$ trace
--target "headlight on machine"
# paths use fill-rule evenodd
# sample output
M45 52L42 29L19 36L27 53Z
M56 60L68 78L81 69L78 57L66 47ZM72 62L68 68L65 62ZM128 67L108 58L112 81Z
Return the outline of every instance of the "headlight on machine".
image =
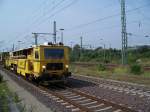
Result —
M66 68L69 68L69 65L65 65Z
M46 66L42 66L43 69L46 69Z

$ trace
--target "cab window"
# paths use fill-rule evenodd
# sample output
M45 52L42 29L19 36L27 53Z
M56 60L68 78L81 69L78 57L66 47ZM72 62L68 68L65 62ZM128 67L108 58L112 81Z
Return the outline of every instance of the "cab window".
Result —
M45 59L62 59L64 56L64 49L54 49L46 48L45 47L44 52Z
M35 51L35 59L39 59L39 55L38 51Z

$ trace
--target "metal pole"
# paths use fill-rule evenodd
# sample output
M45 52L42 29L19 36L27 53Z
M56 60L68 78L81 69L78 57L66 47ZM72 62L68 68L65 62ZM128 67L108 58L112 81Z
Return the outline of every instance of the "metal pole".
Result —
M18 49L20 49L20 43L23 41L18 41Z
M35 38L35 45L38 45L38 40L37 39L38 35L36 34L34 34Z
M83 44L83 37L82 36L80 38L81 46L80 46L82 50Z
M56 43L56 21L54 21L54 30L53 28L54 32L53 34L54 36L54 38L53 36L54 40L55 45Z
M38 39L37 41L38 35L37 33L31 33L34 35L35 41L35 45L38 45Z
M80 45L81 43L80 48L80 58L82 54L83 42L83 37L81 35L80 40Z
M105 43L101 43L103 44L103 59L105 63L106 58L105 45ZM99 40L104 40L102 38Z
M16 50L14 49L15 47L13 43L13 46L12 51Z
M63 44L63 32L61 32L61 41Z
M110 63L111 61L111 44L109 44L110 49L109 47L110 53Z
M63 44L63 30L65 29L60 29L61 33L61 41Z
M81 46L80 44L81 49L80 47L81 53L82 54L83 42L83 37L81 35L80 39L81 43L80 42Z
M105 43L104 45L104 63L106 58L105 47Z
M34 34L35 38L35 45L38 45L38 39L37 41L38 35L36 34Z
M126 28L126 20L125 7L125 0L121 0L121 17L122 31L122 63L123 65L127 64L127 49L128 43L127 45L128 42Z
M73 50L73 42L69 42L71 43L71 50Z

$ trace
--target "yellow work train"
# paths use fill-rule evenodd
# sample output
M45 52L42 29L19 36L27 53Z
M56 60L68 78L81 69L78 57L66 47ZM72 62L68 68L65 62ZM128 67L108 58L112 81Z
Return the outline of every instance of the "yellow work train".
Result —
M71 71L70 73L68 69L69 67L69 49L68 47L61 44L52 44L48 45L40 45L34 46L29 48L16 51L10 52L10 56L5 60L5 67L11 70L16 72L17 74L22 75L28 79L33 80L38 82L43 81L56 81L54 82L61 81L66 81L64 80L68 78L67 77L71 76Z

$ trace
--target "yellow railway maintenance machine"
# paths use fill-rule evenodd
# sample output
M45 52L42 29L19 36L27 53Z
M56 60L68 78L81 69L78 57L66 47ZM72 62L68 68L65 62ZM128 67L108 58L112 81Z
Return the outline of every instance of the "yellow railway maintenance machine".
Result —
M70 73L68 69L69 67L69 48L66 46L61 45L63 44L49 44L47 45L39 45L26 49L19 50L17 51L11 52L9 58L6 59L5 63L5 67L9 69L10 69L18 74L23 76L30 80L33 80L37 82L45 82L43 81L53 82L66 81L67 77L71 76L71 71Z

